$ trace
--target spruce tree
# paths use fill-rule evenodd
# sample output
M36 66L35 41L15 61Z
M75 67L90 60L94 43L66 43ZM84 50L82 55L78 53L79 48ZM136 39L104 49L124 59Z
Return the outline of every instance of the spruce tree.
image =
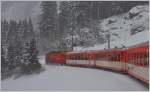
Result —
M42 37L46 37L51 36L51 40L52 38L53 37L56 30L57 22L56 23L57 11L57 6L56 1L43 1L41 4L41 11L42 13L40 17L40 20L39 24L40 28L40 33Z
M38 58L38 51L36 46L36 42L35 39L32 39L30 42L30 56L31 56L30 60L32 64L38 64L39 63Z
M9 60L8 66L10 70L14 69L15 67L15 59L16 57L15 48L13 44L9 44L8 49L8 62Z
M1 45L1 67L2 71L1 69L2 72L2 74L7 66L6 60L5 57L5 53L3 47Z
M23 50L22 59L22 64L21 68L23 73L32 73L33 72L41 69L41 66L38 60L38 51L36 46L36 42L35 39L33 39L29 40L28 42L26 42Z
M33 30L34 32L33 24L31 18L29 18L28 21L28 27L27 25L28 28L27 33L29 37L34 37L34 33Z

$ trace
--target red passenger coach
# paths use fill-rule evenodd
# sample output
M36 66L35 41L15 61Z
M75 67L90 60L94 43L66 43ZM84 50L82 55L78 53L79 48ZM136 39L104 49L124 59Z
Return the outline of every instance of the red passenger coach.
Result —
M94 53L95 59L96 68L97 67L105 68L113 70L125 72L126 68L125 59L123 58L124 54L124 51L120 50L112 50L108 51L98 51Z
M127 66L128 70L128 73L133 76L137 78L138 79L139 79L148 84L149 84L149 46L148 44L144 44L144 45L136 47L130 48L127 50L128 57L127 61L128 67Z
M69 52L65 55L67 56L66 64L71 65L80 66L91 67L95 66L94 57L94 55L90 52Z
M66 59L65 52L50 52L52 53L48 53L46 56L46 63L58 63L65 64Z
M110 51L97 51L81 52L71 52L67 53L67 57L66 64L73 65L84 66L88 67L92 67L105 68L114 70L119 71L125 71L126 67L125 69L126 64L125 66L125 61L123 57L123 51L121 50L112 50Z

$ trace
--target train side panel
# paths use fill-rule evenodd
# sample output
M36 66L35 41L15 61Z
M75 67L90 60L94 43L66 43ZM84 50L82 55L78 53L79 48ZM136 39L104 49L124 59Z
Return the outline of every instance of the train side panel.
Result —
M123 61L122 60L123 55L122 51L108 51L106 52L97 52L95 55L96 68L97 67L98 67L110 69L112 70L124 72L125 68L124 70L125 66L125 62Z
M67 56L66 64L70 65L79 66L90 67L94 67L95 65L95 63L92 53L88 53L87 52L83 53L68 53Z
M46 56L46 62L49 63L60 63L65 64L66 60L66 57L65 53L48 53Z
M128 49L127 52L128 56L127 63L128 74L148 84L149 84L149 47L148 45L144 45L144 46L137 47Z

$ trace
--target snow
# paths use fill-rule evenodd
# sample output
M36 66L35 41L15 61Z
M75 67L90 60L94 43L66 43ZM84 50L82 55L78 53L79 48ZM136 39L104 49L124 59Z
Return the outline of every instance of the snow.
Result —
M148 34L149 36L149 31L144 31L137 33L137 34L126 37L126 38L113 41L110 42L111 49L112 48L116 48L114 47L121 48L124 44L125 47L129 47L132 46L146 42L149 42L149 38ZM83 48L85 47L75 47L74 50L78 52L85 51L100 50L102 50L107 49L107 45L109 44L105 43L103 44L96 44L95 46L91 47Z
M40 62L41 61L46 70L40 73L41 74L36 74L27 76L23 76L16 79L13 79L13 77L2 81L2 90L130 90L144 91L148 90L148 89L137 81L130 77L122 74L110 72L111 71L106 71L98 69L79 68L77 67L62 66L46 65L44 63L44 57L39 57L41 58Z
M142 5L144 6L137 6L132 8L129 12L115 16L110 17L102 20L102 21L99 26L103 29L103 31L107 33L109 30L110 36L111 34L110 41L111 39L110 44L111 49L116 48L114 47L120 48L124 47L122 46L128 47L143 43L148 42L149 42L149 17L148 12L149 14L148 8L150 8L146 5ZM74 51L83 51L98 50L102 50L107 49L107 44L108 44L107 42L103 44L96 44L95 46L89 47L76 47L75 46ZM135 29L139 27L143 27L144 29L143 31L135 33L136 34L131 34L131 32L134 28ZM129 17L130 14L138 14L132 18ZM118 36L112 35L114 34L118 34ZM111 24L110 22L111 20Z

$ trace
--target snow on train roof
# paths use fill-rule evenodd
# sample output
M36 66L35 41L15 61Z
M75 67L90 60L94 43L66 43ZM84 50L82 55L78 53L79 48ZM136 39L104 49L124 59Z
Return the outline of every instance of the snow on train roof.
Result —
M145 30L145 31L140 32L134 35L131 35L129 36L124 39L120 39L116 41L113 41L109 44L111 44L111 49L116 48L114 47L121 48L123 46L127 47L125 48L129 47L143 43L148 42L149 42L149 31ZM73 53L77 52L76 53L87 51L99 50L103 50L107 48L107 43L103 44L98 44L92 47L86 47L88 48L80 47L75 47L74 50L75 52Z

